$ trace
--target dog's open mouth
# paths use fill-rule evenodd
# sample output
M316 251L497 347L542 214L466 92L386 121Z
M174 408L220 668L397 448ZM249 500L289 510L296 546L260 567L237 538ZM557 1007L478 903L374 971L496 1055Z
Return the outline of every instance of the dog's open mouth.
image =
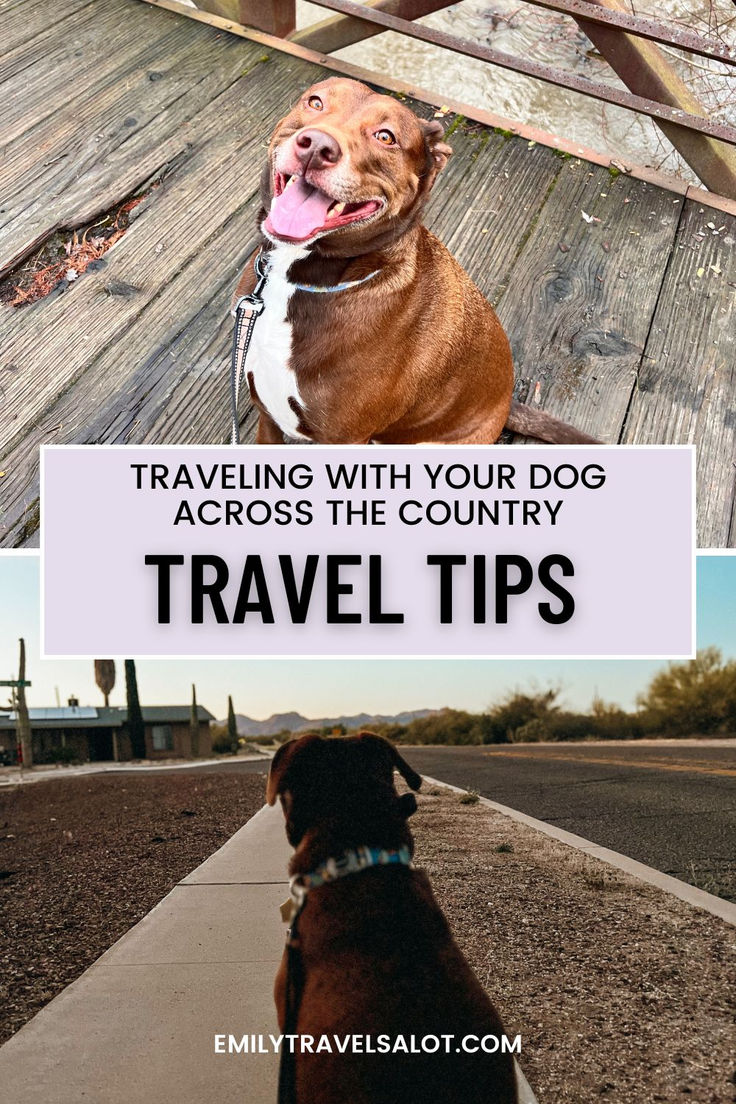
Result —
M274 179L274 196L265 225L266 231L294 242L307 241L319 233L330 231L351 223L364 220L377 212L383 206L377 199L351 203L339 201L307 182L302 175L286 175L276 172Z

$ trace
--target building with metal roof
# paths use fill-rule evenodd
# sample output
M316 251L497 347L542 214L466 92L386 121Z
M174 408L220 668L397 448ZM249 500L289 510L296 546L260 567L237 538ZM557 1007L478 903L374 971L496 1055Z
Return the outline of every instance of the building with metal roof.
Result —
M60 707L33 708L29 710L34 764L61 761L120 761L132 758L127 709L123 707L86 707L75 703ZM216 719L204 706L197 706L198 730L193 733L191 722L191 706L142 706L147 759L192 758L211 754L210 724ZM13 710L0 712L0 760L14 762L16 753L16 714Z

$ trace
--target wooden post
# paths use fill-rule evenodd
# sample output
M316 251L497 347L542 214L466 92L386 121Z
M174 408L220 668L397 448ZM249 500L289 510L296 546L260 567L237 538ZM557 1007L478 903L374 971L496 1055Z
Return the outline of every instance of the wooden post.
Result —
M330 53L357 42L381 33L385 28L364 22L354 17L342 15L334 15L290 35L290 40L307 49L311 49L323 53ZM450 0L365 0L365 7L376 9L407 20L414 20L435 11L451 6Z
M18 682L16 690L17 712L17 736L22 752L22 767L27 768L33 766L32 735L25 693L26 681L25 677L26 667L25 642L21 637L20 644L19 669Z
M282 38L294 31L296 25L295 0L194 0L199 9Z
M658 44L576 17L576 22L629 89L636 94L697 115L708 116L709 111L688 88L675 71ZM717 140L670 123L657 122L668 139L708 189L729 198L736 199L736 149ZM613 11L629 13L618 0L589 0L593 4Z

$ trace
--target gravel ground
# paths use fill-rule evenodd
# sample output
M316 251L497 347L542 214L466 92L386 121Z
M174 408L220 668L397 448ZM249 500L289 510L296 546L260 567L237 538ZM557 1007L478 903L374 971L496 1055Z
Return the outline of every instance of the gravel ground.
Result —
M163 775L91 776L41 782L0 790L0 1042L5 1040L139 920L187 873L212 853L261 807L264 797L264 778L256 775L194 774L188 771Z
M736 928L509 819L481 804L462 805L458 795L430 789L412 822L417 838L416 863L424 866L466 956L502 1014L508 1034L522 1034L521 1064L541 1104L583 1104L600 1100L610 1104L698 1102L720 1104L736 1100L735 1016L736 1012Z
M734 1018L736 1014L736 929L479 804L461 804L458 794L432 789L419 797L419 810L411 822L417 837L416 863L424 866L465 953L500 1010L508 1033L522 1035L521 1063L541 1104L643 1104L691 1102L714 1104L736 1101ZM93 776L38 783L0 793L0 964L0 1038L10 1035L145 914L182 877L232 835L263 804L263 775L174 772L164 775Z

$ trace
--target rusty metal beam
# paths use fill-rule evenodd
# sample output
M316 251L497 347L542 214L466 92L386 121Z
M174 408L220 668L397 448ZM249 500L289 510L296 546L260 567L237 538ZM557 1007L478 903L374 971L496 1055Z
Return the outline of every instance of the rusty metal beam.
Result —
M294 43L181 4L174 0L136 0L149 6L172 12L246 40L320 66L334 73L381 87L403 96L412 97L438 108L443 105L451 111L485 127L498 128L527 140L604 167L614 165L631 177L670 191L674 195L682 195L714 210L736 215L736 201L687 183L677 177L631 161L622 153L614 160L611 153L584 147L581 143L490 111L401 79L391 74L380 74L350 62L306 49Z
M290 40L306 48L316 50L323 53L331 53L350 45L381 33L384 29L349 16L337 15L306 27L289 36ZM364 6L410 20L414 20L435 11L451 6L452 0L364 0Z
M679 130L694 132L736 146L736 128L718 122L696 112L690 113L684 109L671 107L644 96L625 91L598 81L593 81L529 59L511 55L441 31L434 30L348 0L311 0L318 5L446 49L494 64L500 67L645 115ZM616 30L608 28L606 32L619 38L629 38Z
M195 0L197 7L201 10L284 38L293 31L296 25L295 0Z
M679 76L657 45L622 32L613 26L577 19L579 26L626 85L634 94L694 115L707 115L707 110ZM701 126L687 129L660 115L654 117L667 138L708 188L736 200L736 151L713 139L720 138L733 145L733 141L721 133ZM591 0L595 6L618 15L624 11L617 0Z
M573 17L576 21L603 25L634 34L640 38L667 45L707 58L730 64L736 64L736 48L713 40L709 40L691 32L665 26L651 19L632 15L623 9L602 7L594 0L525 0L527 3Z

